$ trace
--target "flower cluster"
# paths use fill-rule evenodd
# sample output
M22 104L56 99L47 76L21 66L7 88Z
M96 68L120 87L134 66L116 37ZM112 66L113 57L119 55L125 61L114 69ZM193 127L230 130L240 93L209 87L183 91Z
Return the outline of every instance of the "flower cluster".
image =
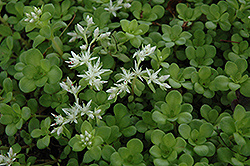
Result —
M0 165L8 165L9 166L13 164L13 163L16 159L16 153L14 153L12 147L11 149L10 147L9 152L7 152L8 156L6 155L0 155Z
M165 90L168 88L172 88L165 82L169 77L171 75L164 75L159 77L158 75L161 70L161 68L155 72L151 69L146 68L146 70L142 70L140 66L141 62L145 60L146 57L154 53L156 46L152 47L151 47L149 43L146 47L142 46L142 50L138 50L138 51L134 53L133 58L137 58L134 62L134 68L127 70L125 68L121 68L122 72L123 73L118 73L116 76L119 78L115 85L117 87L112 87L105 92L111 93L110 94L108 99L110 100L114 98L118 95L122 93L130 93L131 91L131 87L127 84L132 84L132 80L139 78L141 81L146 80L146 81L149 86L153 83L157 84L161 87L160 88Z
M87 133L89 132L85 130L85 133L84 134L80 134L80 139L82 143L82 146L86 147L87 146L91 146L92 145L92 141L94 137L92 137L94 136L90 134L92 133Z
M39 23L40 17L42 13L43 7L43 5L41 8L33 7L33 11L29 13L25 13L25 14L27 18L24 19L25 22L35 23Z
M93 20L93 18L88 15L87 16L85 20L86 20L87 27L84 27L79 24L78 23L75 27L75 31L73 32L68 32L67 34L72 37L69 41L69 42L73 42L77 39L84 39L85 43L86 44L80 47L82 48L80 49L85 50L90 46L96 41L102 40L108 38L111 33L110 32L100 33L99 27L96 27L93 33L90 30L89 32L90 27L95 26L95 24ZM91 36L92 34L94 38L93 39L89 45L87 38Z
M79 103L79 99L77 96L77 95L81 89L81 86L74 86L71 80L67 77L67 81L59 84L65 90L71 93L75 96L76 101L74 104L74 106L72 106L69 108L62 108L62 110L65 114L67 116L63 117L62 115L56 115L52 113L51 113L54 118L55 122L50 126L59 126L55 128L54 128L51 133L55 133L56 132L58 136L63 132L64 125L70 123L78 123L77 119L82 116L87 115L89 118L94 119L96 116L96 119L102 119L101 114L100 116L101 109L97 109L95 108L93 112L91 109L91 104L92 100L91 100L85 105L83 102L81 106Z
M117 3L113 5L113 4L112 0L110 0L110 2L107 8L104 8L104 10L109 11L107 12L112 13L113 16L116 17L116 11L122 8L129 8L131 7L130 3L127 3L131 1L129 0L128 0L124 3L123 4L123 0L118 0L115 2Z

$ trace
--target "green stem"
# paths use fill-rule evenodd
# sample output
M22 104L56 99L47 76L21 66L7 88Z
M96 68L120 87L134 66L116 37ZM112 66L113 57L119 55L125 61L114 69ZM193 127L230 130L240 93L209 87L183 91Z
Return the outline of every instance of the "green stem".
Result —
M35 115L31 115L31 117L36 117L45 118L49 116L45 115L39 115L33 114Z
M67 26L59 36L59 39L61 37L68 28L72 23L76 16L75 12L73 17Z

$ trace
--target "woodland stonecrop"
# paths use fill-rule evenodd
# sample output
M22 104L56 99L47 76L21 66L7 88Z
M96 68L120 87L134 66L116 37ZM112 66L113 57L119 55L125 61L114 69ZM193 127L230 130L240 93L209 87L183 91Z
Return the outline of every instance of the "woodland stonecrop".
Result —
M249 70L250 2L246 0L229 0L216 2L209 0L188 0L184 3L173 0L98 0L16 1L0 2L0 68L0 165L16 166L31 165L60 165L121 166L125 165L142 166L150 165L161 166L217 166L234 165L241 166L250 165L250 83ZM57 154L53 149L58 149Z

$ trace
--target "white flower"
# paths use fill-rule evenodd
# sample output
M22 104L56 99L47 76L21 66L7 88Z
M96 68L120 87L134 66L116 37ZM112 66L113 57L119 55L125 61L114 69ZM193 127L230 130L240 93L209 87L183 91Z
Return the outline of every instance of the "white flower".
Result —
M97 27L94 31L93 35L95 39L96 38L97 38L99 34L99 28Z
M67 33L69 36L73 36L72 37L69 41L69 42L73 42L77 39L81 39L83 37L81 36L75 32L69 32Z
M78 117L78 112L79 112L77 108L75 107L71 107L73 108L62 108L62 110L67 116L65 122L62 124L73 123L71 122L78 123L77 119Z
M84 51L87 49L87 45L84 45L80 46L80 49Z
M54 128L51 132L51 133L55 133L56 132L58 136L63 132L63 126L61 126Z
M71 68L76 67L80 65L81 65L81 57L73 52L72 50L71 52L72 58L69 58L70 61L65 61L65 62L70 64L68 66Z
M95 108L93 115L98 119L102 119L101 114L100 116L101 109L97 109Z
M142 50L140 51L139 49L138 51L134 53L133 58L136 57L139 62L144 61L144 59L155 51L156 47L157 46L155 46L151 48L150 44L148 44L148 45L144 47L145 46L142 46Z
M144 47L142 45L143 51L147 56L148 56L154 52L156 48L156 46L155 46L151 48L150 44L148 44L148 45Z
M100 63L100 58L98 58L97 62L93 65L90 63L88 66L88 71L85 71L85 74L81 75L78 75L76 76L81 77L89 81L89 85L94 86L96 87L98 91L99 86L95 86L98 83L106 83L106 81L101 81L101 74L102 74L107 71L109 71L109 69L101 69L102 65Z
M140 67L139 69L139 65L138 65L136 60L133 62L135 63L134 68L131 69L134 71L134 75L140 78L141 81L143 81L142 77L141 77L143 73L144 73L146 72L141 70L143 69Z
M130 93L129 86L128 87L127 82L124 81L123 83L119 84L113 84L118 87L118 90L117 95L123 93L121 92L126 92Z
M130 70L126 70L126 69L122 67L121 69L123 73L124 74L119 73L119 74L122 78L117 81L117 83L121 82L122 81L126 81L130 83L132 82L130 80L134 78L133 75L134 77L134 73L131 73Z
M138 51L134 53L133 58L135 58L136 56L137 60L137 61L142 62L140 61L144 61L144 59L145 59L147 55L142 51L138 50Z
M121 5L123 1L124 0L118 0L117 3L117 5Z
M35 7L33 7L33 11L32 11L29 13L25 13L25 14L27 18L24 19L25 22L35 23L39 23L40 17L42 13L42 9Z
M50 125L52 126L59 125L59 126L64 123L64 117L63 119L62 115L56 115L52 113L51 112L52 116L56 119L54 119L55 121L56 122Z
M87 16L86 18L87 24L88 27L93 24L96 24L93 22L93 18L88 15Z
M102 84L109 82L107 81L101 81L101 79L95 79L92 84L92 86L94 86L99 92L102 88Z
M76 28L77 32L78 32L83 35L84 33L84 28L79 24L77 24Z
M250 16L247 17L250 19Z
M64 82L60 83L60 86L67 91L75 95L78 93L81 87L80 85L78 86L76 85L75 87L69 77L67 77L66 83Z
M90 46L89 46L87 51L82 51L81 54L81 65L86 64L87 66L91 65L91 63L90 65L91 61L97 59L97 57L93 57L91 58L92 53L90 53Z
M97 38L97 41L100 40L108 38L110 36L111 32L107 32L102 34Z
M8 156L4 155L0 155L0 163L1 161L0 165L6 165L11 166L16 159L16 153L14 153L12 148L11 146L8 153L7 151Z
M164 83L165 80L169 78L170 75L165 75L158 78L158 73L159 73L161 69L157 70L156 72L151 74L151 72L146 68L147 73L148 75L147 80L148 78L147 83L150 84L152 82L156 84L161 85L159 86L163 89L170 88L172 87L170 86L166 83Z
M81 106L79 110L81 115L82 116L89 113L90 112L93 112L91 111L90 111L90 107L92 100L90 100L87 104L86 106L83 102L82 107Z
M131 4L128 3L124 3L124 8L126 9L131 7Z
M118 90L118 88L116 87L112 87L105 92L110 93L109 98L108 96L108 100L110 100L116 97Z
M112 13L116 18L116 11L122 8L120 5L120 7L115 5L113 6L112 0L110 0L110 4L109 4L108 8L104 8L104 10L109 11L107 12Z
M161 69L157 70L156 72L151 74L151 72L146 68L146 69L148 75L148 79L147 83L150 84L152 82L156 83L157 84L161 84L161 83L158 79L158 73L159 73Z

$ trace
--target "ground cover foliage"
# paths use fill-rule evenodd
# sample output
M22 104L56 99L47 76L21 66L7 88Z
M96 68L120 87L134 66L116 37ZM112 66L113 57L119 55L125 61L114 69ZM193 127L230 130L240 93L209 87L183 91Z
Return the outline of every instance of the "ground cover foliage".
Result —
M203 0L170 1L166 0L79 0L75 1L67 0L23 0L13 1L0 1L1 20L0 31L0 95L0 165L60 165L141 166L151 165L162 166L170 165L183 166L221 166L232 165L243 166L250 165L250 90L249 65L250 0L227 0L223 1Z

